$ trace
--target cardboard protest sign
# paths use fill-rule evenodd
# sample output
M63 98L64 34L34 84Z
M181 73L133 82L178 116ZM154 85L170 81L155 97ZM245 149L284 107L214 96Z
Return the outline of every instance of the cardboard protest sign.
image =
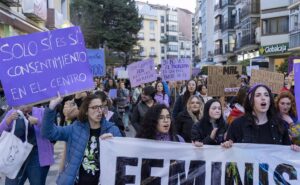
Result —
M295 96L296 100L297 112L298 117L300 117L300 59L296 59L298 60L294 60L294 72L295 88ZM297 121L300 122L300 120Z
M235 65L231 66L208 66L208 79L207 83L208 93L209 96L235 96L239 90L241 84L241 80L239 79L242 74L242 66L238 65Z
M145 60L128 65L127 70L128 68L128 73L131 85L131 87L135 87L141 84L152 82L156 80L157 78L157 72L156 72L154 63L153 59L148 59L146 60Z
M106 69L105 60L104 49L87 49L88 60L90 65L90 68L92 72L93 76L105 76L106 74Z
M56 96L58 91L62 96L73 93L94 88L93 77L89 67L84 40L81 31L79 27L68 28L45 32L41 32L27 35L11 37L0 39L0 67L1 71L0 76L9 106L17 106L36 103L47 100Z
M252 86L256 84L263 84L269 87L272 91L272 93L277 94L279 94L282 87L283 87L284 83L284 74L262 70L252 70L252 74L250 82L251 87Z
M191 62L189 59L170 59L168 60L163 60L161 66L161 75L163 80L168 81L172 81L187 80L191 78L191 70L190 66Z
M100 145L100 162L101 166L100 183L107 185L135 184L146 185L245 185L300 185L300 180L299 175L300 171L299 152L291 151L290 146L241 143L235 143L232 148L225 149L220 146L208 145L198 148L189 143L170 142L132 138L127 138L115 137L112 139L101 140Z

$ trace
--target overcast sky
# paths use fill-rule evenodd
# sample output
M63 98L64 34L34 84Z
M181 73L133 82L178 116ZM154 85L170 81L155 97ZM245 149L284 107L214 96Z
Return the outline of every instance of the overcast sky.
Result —
M168 3L168 5L177 7L182 8L189 10L194 13L195 11L196 4L196 0L137 0L137 1L146 2L148 1L148 3L153 4L167 5Z

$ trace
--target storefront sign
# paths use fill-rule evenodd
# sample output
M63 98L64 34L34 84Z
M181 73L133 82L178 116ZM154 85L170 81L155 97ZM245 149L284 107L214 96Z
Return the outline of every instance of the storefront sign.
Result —
M288 51L288 49L289 43L281 43L283 44L270 45L266 46L262 46L259 50L260 54L262 55L277 54L284 53Z

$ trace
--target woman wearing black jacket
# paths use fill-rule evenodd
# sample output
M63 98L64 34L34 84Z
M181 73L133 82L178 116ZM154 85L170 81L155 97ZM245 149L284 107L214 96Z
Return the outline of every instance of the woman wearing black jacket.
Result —
M291 145L291 142L289 137L287 128L284 127L284 123L277 112L276 112L274 100L270 90L266 85L259 84L252 87L249 91L246 99L244 105L245 111L245 115L241 117L236 119L230 126L228 131L227 140L229 140L225 142L221 145L226 148L230 148L233 143L244 143L267 144ZM290 146L294 150L299 150L300 148L295 145Z
M199 96L193 95L189 98L189 99L186 106L187 106L187 109L180 113L179 114L175 122L176 129L178 134L183 137L185 141L191 143L191 132L193 125L200 121L201 117L202 119L204 103L202 101Z
M193 125L191 137L193 142L201 142L204 144L212 145L216 145L220 144L224 141L224 137L226 130L225 122L223 118L222 111L222 107L220 101L216 99L210 99L212 100L208 100L204 107L203 118L198 123Z

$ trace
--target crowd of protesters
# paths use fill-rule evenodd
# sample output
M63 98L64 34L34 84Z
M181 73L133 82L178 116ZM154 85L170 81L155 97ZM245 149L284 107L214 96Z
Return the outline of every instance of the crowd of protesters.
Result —
M6 178L5 185L23 185L27 178L31 185L44 185L50 167L54 162L53 156L54 150L53 146L56 141L65 141L64 153L57 184L62 185L95 185L99 183L100 167L99 155L100 149L98 138L105 139L113 137L125 137L131 128L135 130L137 138L190 143L196 147L200 147L204 145L221 145L225 148L233 147L234 143L245 143L290 145L292 150L300 152L300 126L297 113L293 87L285 82L280 94L275 97L268 86L260 84L250 87L247 80L243 80L242 85L236 97L210 97L207 92L206 77L196 77L187 81L167 82L159 78L155 82L131 88L129 80L106 77L102 78L95 78L95 87L92 91L79 93L65 97L58 96L47 103L33 106L9 107L5 104L5 96L0 85L0 117L2 121L0 125L0 134L5 130L10 130L15 123L15 135L21 139L25 140L25 122L29 122L28 131L28 142L34 146L15 179ZM152 178L153 183L157 180Z

